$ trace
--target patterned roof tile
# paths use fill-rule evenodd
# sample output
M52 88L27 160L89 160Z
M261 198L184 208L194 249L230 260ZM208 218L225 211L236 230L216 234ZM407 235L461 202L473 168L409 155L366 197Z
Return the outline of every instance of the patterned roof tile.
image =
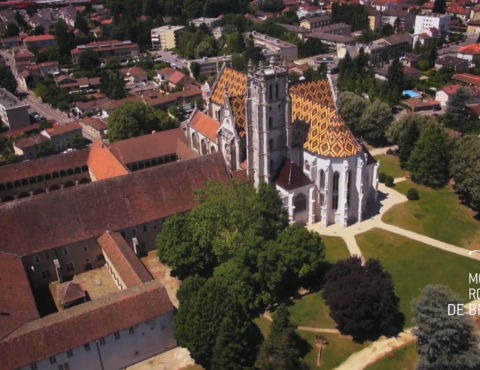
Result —
M225 102L225 92L228 87L229 95L233 97L242 95L246 95L247 89L247 76L240 72L234 70L228 67L225 67L221 76L216 85L212 94L212 101L220 106L224 106Z

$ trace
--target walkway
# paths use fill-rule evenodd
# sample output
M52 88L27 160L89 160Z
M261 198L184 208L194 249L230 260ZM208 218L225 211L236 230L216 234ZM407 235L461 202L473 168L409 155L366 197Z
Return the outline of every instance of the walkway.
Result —
M351 255L356 255L363 258L362 254L355 237L359 234L366 232L374 228L379 228L418 241L436 248L480 261L480 254L469 255L469 250L453 245L410 231L383 222L382 217L389 209L396 205L407 201L406 197L396 191L392 188L387 187L383 184L379 184L379 209L374 212L374 216L363 221L344 228L340 224L336 224L326 227L320 223L307 226L310 230L317 231L320 235L343 237ZM397 183L405 180L405 178L398 178L394 180Z

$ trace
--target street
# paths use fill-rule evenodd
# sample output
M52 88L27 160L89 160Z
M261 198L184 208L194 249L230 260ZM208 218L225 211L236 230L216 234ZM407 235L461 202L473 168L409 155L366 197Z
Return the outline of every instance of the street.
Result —
M20 96L24 102L30 104L29 113L35 111L47 119L52 119L60 124L64 124L69 122L69 118L64 114L51 107L47 104L43 103L35 96L33 92L28 91L22 88L19 83L17 90ZM6 64L11 68L13 74L15 75L14 59L12 55L1 49L0 53L5 59Z
M457 52L459 48L465 46L475 43L478 37L478 35L473 34L475 35L468 35L466 40L464 41L459 42L458 46L454 43L448 45L443 48L438 50L438 55L440 56L445 55L451 53L453 54Z

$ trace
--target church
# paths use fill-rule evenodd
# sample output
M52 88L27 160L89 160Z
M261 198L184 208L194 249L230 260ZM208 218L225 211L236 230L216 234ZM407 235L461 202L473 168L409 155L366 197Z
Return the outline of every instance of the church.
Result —
M222 152L233 177L247 181L256 187L263 181L276 187L288 212L291 223L309 224L320 222L324 225L339 224L343 226L362 221L366 210L377 199L378 174L379 164L371 155L365 146L356 139L337 111L334 91L328 79L311 82L302 82L289 86L287 67L285 61L278 62L273 57L268 64L255 66L249 63L247 75L223 65L209 94L205 112L195 109L189 118L186 127L187 138L191 147L201 155Z

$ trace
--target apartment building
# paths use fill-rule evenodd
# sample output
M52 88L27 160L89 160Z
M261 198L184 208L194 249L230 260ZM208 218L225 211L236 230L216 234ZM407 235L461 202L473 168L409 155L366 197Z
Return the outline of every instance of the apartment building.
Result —
M416 15L415 21L414 34L420 34L432 28L436 28L438 30L442 33L449 31L450 27L451 17L450 15L446 15L434 13L430 13L432 14Z
M205 75L210 76L216 74L221 68L224 63L230 66L231 59L231 55L223 55L225 56L213 57L205 57L201 59L192 60L188 61L188 67L191 68L191 63L196 63L200 65L200 75Z
M33 46L39 48L47 48L52 47L56 45L56 42L55 37L49 34L43 34L45 35L40 35L30 36L24 39L24 43L28 46Z
M253 31L248 34L253 38L255 45L278 53L287 60L293 60L298 58L298 47L295 45L263 34Z
M138 57L139 53L139 49L138 45L129 41L108 40L106 41L93 42L85 45L80 45L76 48L71 51L72 60L74 64L77 64L80 55L87 50L92 50L98 54L99 58L103 61L105 61L113 57L115 57L120 60L125 60L134 58Z
M407 10L397 9L388 9L390 10L385 10L382 14L381 20L382 24L390 24L396 31L397 27L399 31L404 31L409 32L414 29L415 21L415 14L411 13Z
M328 25L331 23L331 19L328 15L324 15L324 16L309 18L305 19L300 22L300 26L308 29L311 30L324 26Z
M381 27L381 12L374 8L367 7L368 14L368 18L369 28L374 31L380 29Z
M351 25L350 25L343 23L337 23L335 24L334 24L318 27L314 29L315 34L316 33L323 33L335 35L351 36Z
M168 25L156 28L151 30L151 36L152 48L164 50L176 48L177 43L180 36L185 30L185 26L173 26Z
M201 24L206 24L210 30L212 30L217 27L221 26L221 18L208 18L203 17L192 20L190 23L191 24L198 28Z
M9 126L10 130L13 130L28 126L30 125L30 119L28 113L29 105L20 100L4 88L0 88L0 118L3 123Z
M372 63L377 63L380 59L380 55L383 49L386 51L389 59L393 59L395 56L399 56L405 54L412 45L413 47L413 36L407 33L403 34L399 34L373 41L371 45L364 47L364 51L370 54L370 59Z

